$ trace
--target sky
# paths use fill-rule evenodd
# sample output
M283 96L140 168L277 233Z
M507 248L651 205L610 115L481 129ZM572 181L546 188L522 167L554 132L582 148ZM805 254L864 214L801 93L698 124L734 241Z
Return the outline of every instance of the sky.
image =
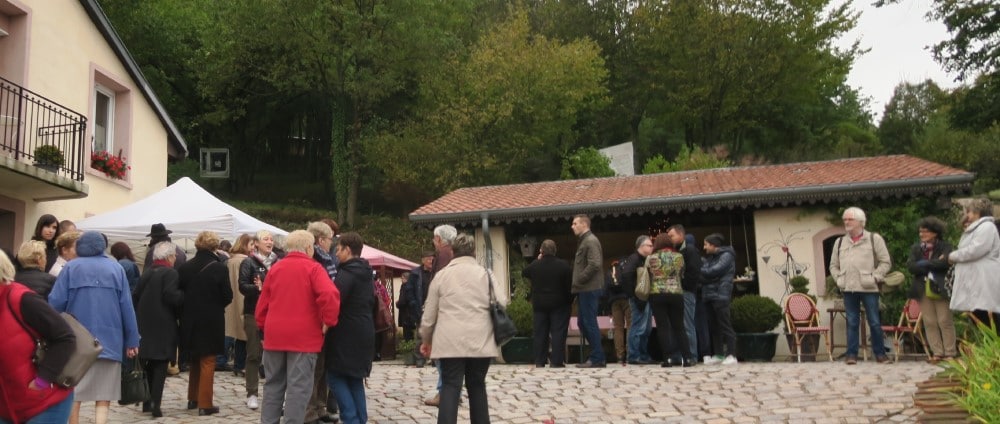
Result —
M877 125L886 104L891 99L894 87L902 82L919 82L930 78L943 88L952 88L958 86L954 79L955 75L946 73L934 59L928 47L949 38L945 25L938 21L929 22L925 16L930 9L933 0L902 0L897 4L876 8L870 4L875 0L851 0L852 7L861 13L857 27L839 40L839 45L846 47L858 39L862 48L869 48L869 52L856 59L848 79L850 85L860 89L862 94L871 98L871 109Z

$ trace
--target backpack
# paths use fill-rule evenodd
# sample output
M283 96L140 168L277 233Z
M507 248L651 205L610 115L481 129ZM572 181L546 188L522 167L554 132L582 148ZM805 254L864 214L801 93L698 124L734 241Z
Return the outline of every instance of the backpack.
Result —
M614 287L619 287L623 284L625 271L625 266L628 262L629 256L624 256L613 262L611 273L611 285Z

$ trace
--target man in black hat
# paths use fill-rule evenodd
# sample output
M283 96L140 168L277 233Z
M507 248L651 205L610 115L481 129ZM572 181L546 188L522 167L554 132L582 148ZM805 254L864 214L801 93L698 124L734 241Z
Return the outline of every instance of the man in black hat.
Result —
M147 269L152 265L153 259L152 254L156 244L165 241L172 241L169 235L173 232L167 229L162 223L152 224L150 233L145 236L151 238L148 244L143 269ZM174 264L174 269L177 269L186 262L186 253L178 245L175 250L176 254L176 260Z

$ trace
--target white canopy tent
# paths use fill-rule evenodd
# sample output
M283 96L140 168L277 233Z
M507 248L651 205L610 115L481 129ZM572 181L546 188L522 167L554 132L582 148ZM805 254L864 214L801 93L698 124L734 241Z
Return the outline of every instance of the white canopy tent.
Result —
M241 234L267 230L279 237L287 235L286 231L255 218L213 196L189 178L184 177L173 184L141 200L113 211L87 218L76 223L78 229L86 231L99 231L116 241L124 241L130 245L137 258L145 255L145 241L153 224L162 223L171 233L172 240L190 251L189 239L194 239L201 231L213 231L224 239L234 240ZM409 270L417 266L417 264L366 245L362 251L362 257L366 259L376 268L382 266L402 270Z

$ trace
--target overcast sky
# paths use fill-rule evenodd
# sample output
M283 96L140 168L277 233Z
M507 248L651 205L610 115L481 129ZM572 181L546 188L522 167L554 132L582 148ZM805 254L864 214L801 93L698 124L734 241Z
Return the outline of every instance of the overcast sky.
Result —
M955 87L954 76L947 74L933 58L927 47L949 38L944 25L938 21L928 22L925 16L933 0L903 0L898 4L876 8L870 4L875 0L851 0L853 8L861 13L856 29L840 40L843 47L858 39L862 48L870 48L869 52L857 59L848 79L849 85L859 87L863 95L871 97L871 110L876 117L876 126L886 103L890 100L894 87L901 82L920 82L929 77L943 87Z

